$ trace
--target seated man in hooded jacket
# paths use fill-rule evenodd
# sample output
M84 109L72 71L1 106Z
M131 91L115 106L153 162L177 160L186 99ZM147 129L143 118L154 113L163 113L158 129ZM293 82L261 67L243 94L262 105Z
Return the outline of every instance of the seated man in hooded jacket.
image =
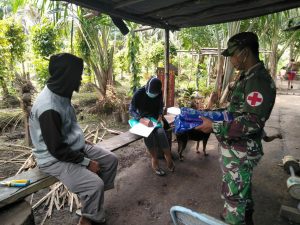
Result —
M99 146L85 143L84 135L82 130L77 122L75 112L71 102L72 95L74 91L78 92L81 83L83 68L83 60L73 55L66 53L51 56L49 64L49 69L50 77L46 85L36 99L31 111L29 124L31 137L34 147L33 152L40 170L59 179L69 190L75 193L79 196L82 206L81 213L82 215L79 221L79 225L104 224L105 218L103 205L104 199L104 191L114 187L114 181L116 174L118 162L117 157L112 153L103 149Z
M132 99L129 111L132 117L144 124L146 120L148 122L151 117L160 122L162 121L163 110L162 87L162 82L157 78L153 77L148 80L146 85L136 91ZM165 175L165 171L159 167L158 156L158 151L162 150L165 158L167 162L167 166L170 171L173 172L175 168L170 149L169 143L164 128L160 127L155 129L148 137L144 139L146 146L151 156L152 169L157 175L161 176Z

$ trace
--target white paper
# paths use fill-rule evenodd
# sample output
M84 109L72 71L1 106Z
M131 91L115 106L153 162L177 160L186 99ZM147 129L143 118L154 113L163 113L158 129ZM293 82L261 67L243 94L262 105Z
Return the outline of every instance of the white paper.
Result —
M175 115L179 115L181 111L180 112L180 108L176 107L170 107L167 109L167 113Z
M153 127L148 127L143 124L139 123L135 125L129 130L129 131L134 134L136 134L144 137L148 137L155 128L155 124Z

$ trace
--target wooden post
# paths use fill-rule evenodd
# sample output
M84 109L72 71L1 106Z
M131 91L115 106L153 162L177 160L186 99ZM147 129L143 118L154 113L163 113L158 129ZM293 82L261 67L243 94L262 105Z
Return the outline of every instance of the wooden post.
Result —
M169 98L168 94L169 86L169 29L165 29L165 76L164 83L165 81L164 96L163 100L164 98L165 110L168 107L167 104Z

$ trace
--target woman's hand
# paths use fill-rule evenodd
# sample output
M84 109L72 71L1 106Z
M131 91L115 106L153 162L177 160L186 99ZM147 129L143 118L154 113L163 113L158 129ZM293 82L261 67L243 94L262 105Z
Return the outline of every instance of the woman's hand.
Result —
M158 119L157 120L158 123L162 122L162 115L159 115Z
M148 127L153 127L154 126L152 122L152 121L147 118L142 118L138 121Z

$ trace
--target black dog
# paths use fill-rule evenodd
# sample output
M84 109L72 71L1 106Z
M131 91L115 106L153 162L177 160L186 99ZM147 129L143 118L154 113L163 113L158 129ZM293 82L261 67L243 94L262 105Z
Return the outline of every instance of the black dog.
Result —
M178 143L178 152L180 161L184 160L183 159L182 153L186 147L188 140L198 141L197 142L196 152L199 153L199 143L202 139L203 143L203 151L205 156L209 155L206 152L206 147L208 139L209 139L210 133L203 133L202 131L198 131L194 129L191 130L180 134L176 134L176 138Z

